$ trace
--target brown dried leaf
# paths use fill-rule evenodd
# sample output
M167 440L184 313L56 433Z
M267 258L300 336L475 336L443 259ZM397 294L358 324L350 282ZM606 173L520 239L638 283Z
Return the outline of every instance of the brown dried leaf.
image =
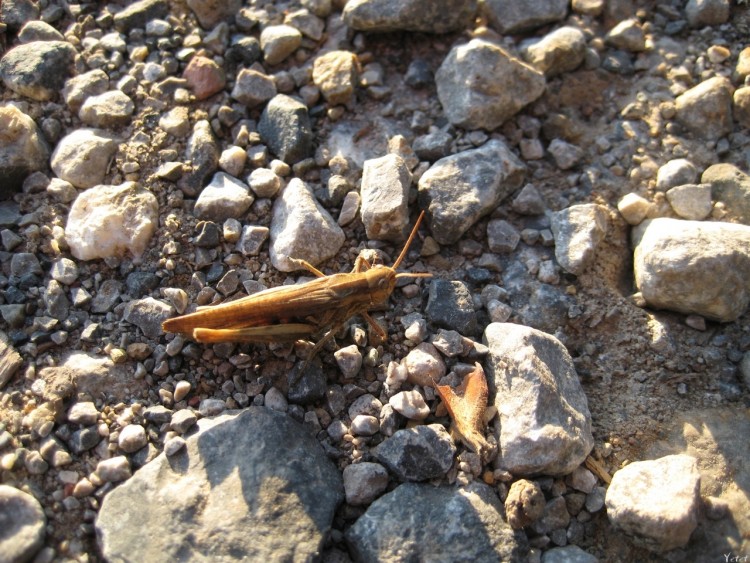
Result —
M484 414L487 408L488 390L485 374L481 365L477 362L473 371L465 377L462 383L455 391L448 385L443 386L434 385L444 403L454 423L454 429L466 446L476 453L481 455L491 448L484 436Z

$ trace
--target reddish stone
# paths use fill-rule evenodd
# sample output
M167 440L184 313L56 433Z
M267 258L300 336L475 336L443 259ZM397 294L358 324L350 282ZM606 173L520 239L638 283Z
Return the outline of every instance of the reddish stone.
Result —
M204 100L219 92L225 87L226 81L223 70L213 61L205 57L195 56L191 60L183 73L183 77L187 82L188 86L195 96L197 100Z

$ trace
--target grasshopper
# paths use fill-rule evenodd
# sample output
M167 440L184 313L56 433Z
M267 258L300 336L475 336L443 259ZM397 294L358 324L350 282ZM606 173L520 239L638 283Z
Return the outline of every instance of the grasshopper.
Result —
M309 362L352 316L359 314L366 320L381 340L386 338L386 333L368 314L368 310L385 304L395 288L397 280L403 278L430 277L430 273L396 273L397 269L403 261L424 216L424 210L417 220L401 252L392 267L370 264L361 256L357 258L352 272L326 275L304 260L294 260L297 264L313 273L317 278L298 285L271 288L228 303L203 308L193 313L166 320L162 325L163 331L190 335L200 343L241 342L259 343L288 342L310 338L325 331L324 335L314 346L308 357Z

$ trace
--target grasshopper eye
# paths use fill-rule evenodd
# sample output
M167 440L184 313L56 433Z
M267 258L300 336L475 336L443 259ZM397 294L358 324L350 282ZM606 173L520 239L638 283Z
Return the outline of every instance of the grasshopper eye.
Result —
M388 286L388 280L384 278L383 278L379 280L377 284L379 289L386 289Z

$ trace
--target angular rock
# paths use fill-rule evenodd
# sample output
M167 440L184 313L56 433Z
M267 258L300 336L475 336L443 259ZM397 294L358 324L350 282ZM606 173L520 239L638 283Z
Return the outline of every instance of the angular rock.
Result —
M384 465L402 481L421 481L444 477L452 465L456 447L451 437L442 425L438 424L416 426L412 428L399 430L378 445L373 451L375 458Z
M0 341L0 389L2 389L13 377L17 372L23 362L22 358L18 352L6 343ZM23 315L25 318L25 310ZM5 314L3 316L5 319Z
M133 101L125 94L119 90L113 90L87 98L82 105L79 111L79 117L84 123L93 127L100 127L104 128L128 125L135 108Z
M191 168L189 172L182 176L178 184L180 188L188 197L195 197L205 185L209 177L215 173L218 167L220 153L217 141L212 131L210 123L206 120L198 120L193 127L193 131L188 141L186 149L186 157L191 163Z
M73 256L82 260L120 256L129 251L137 261L147 247L158 224L158 201L154 195L133 182L126 182L117 186L101 185L82 192L76 199L71 207L65 229L65 237Z
M685 92L676 98L676 120L688 131L700 139L715 140L731 132L733 124L732 115L732 100L733 88L731 83L727 78L716 76L704 81Z
M31 561L44 544L46 521L44 510L38 500L29 494L8 485L0 484L0 520L3 524L3 532L0 538L0 552L3 560L10 562L15 561Z
M606 494L607 515L612 525L630 537L633 542L652 551L660 553L685 546L697 526L700 509L700 475L695 458L687 455L671 455L655 460L634 462L615 472Z
M691 27L697 28L720 25L726 23L729 19L731 6L729 0L689 0L685 7L685 14Z
M302 259L314 265L320 264L335 255L344 243L345 236L343 231L324 208L316 201L310 187L299 179L293 178L275 201L272 213L269 254L274 268L286 272L298 270L299 266L289 258Z
M124 320L138 326L146 337L153 338L160 336L163 332L161 326L162 322L168 318L174 315L174 308L170 305L166 303L150 297L140 299L136 299L128 302L125 307L123 315Z
M525 61L544 73L545 77L549 77L574 70L583 62L586 52L586 38L580 29L570 26L563 26L538 39L530 40L521 44L521 53Z
M508 2L504 0L486 0L484 12L491 25L502 34L507 35L530 30L554 22L563 20L566 16L569 2L565 0L539 0L532 2Z
M680 158L671 160L659 167L657 173L656 186L658 190L665 191L673 187L682 185L695 183L698 177L698 173L694 165L687 159Z
M282 24L280 25L270 25L265 27L262 31L260 37L260 46L264 54L265 62L269 65L275 65L280 63L289 56L300 46L302 39L302 35L300 31L289 25Z
M243 4L242 0L187 0L187 4L196 16L200 24L204 29L209 30L213 29L216 25L223 21L232 19L239 11Z
M109 77L102 69L95 69L73 77L67 80L62 91L63 98L73 112L78 112L81 106L88 97L102 94L108 90L109 86Z
M511 529L501 516L502 508L495 492L484 483L474 482L465 487L437 487L427 484L405 483L375 501L346 533L347 544L356 561L499 561L518 563L527 559L528 545L525 533ZM411 521L420 525L405 525Z
M354 93L354 89L357 83L358 69L358 62L355 54L348 51L338 50L328 52L316 58L313 67L312 79L314 84L320 89L321 93L328 103L332 105L345 104L350 101Z
M249 108L258 106L273 98L277 93L277 89L274 81L272 77L264 73L251 69L242 69L237 76L231 95L235 99Z
M124 34L134 28L145 28L147 22L154 19L166 17L169 12L168 0L140 0L129 4L125 8L114 15L114 24L116 29Z
M343 483L346 497L346 501L349 505L356 506L368 505L385 491L389 481L387 470L381 464L370 462L363 462L349 465L343 471Z
M255 199L248 186L239 180L223 172L217 172L211 181L201 192L195 204L194 211L196 217L203 220L221 222L230 218L240 219L251 206Z
M524 179L526 167L505 144L494 138L481 147L443 158L436 162L420 178L418 188L420 207L428 212L430 231L439 244L454 244L478 220L496 208L498 204L520 187Z
M637 18L630 18L620 22L608 32L605 39L608 44L618 49L631 52L640 52L644 50L646 45L645 34Z
M711 165L706 169L701 177L701 183L711 185L711 191L712 199L725 205L725 209L727 213L727 218L735 220L746 225L750 225L750 177L734 165L727 163Z
M67 79L74 74L74 62L76 51L72 45L65 41L36 41L19 45L6 52L0 61L0 76L7 88L20 95L39 101L51 100L60 93Z
M223 90L226 84L226 79L224 71L217 63L207 57L195 56L189 62L183 73L183 77L187 82L187 84L197 100L204 100Z
M344 7L343 16L346 26L360 31L385 32L402 30L431 33L444 33L464 29L469 25L476 12L477 2L472 0L351 0Z
M473 39L469 43L455 47L447 55L436 74L437 95L446 115L454 125L467 129L479 129L494 130L544 93L547 85L544 76L540 71L516 58L497 45L481 39Z
M117 150L118 144L116 139L104 132L86 128L81 128L75 130L59 141L52 154L50 166L57 176L79 188L91 188L101 183L104 179L110 162Z
M108 560L125 559L149 560L200 559L226 560L313 559L319 555L330 530L336 508L343 498L341 475L314 438L303 426L284 415L258 406L199 421L197 431L185 439L187 445L169 458L162 454L105 497L96 521L97 536L103 554ZM143 530L149 530L150 541L143 541Z
M463 282L438 279L433 279L429 288L428 300L425 311L429 321L441 327L453 330L465 335L475 334L477 330L477 318L470 292Z
M262 114L258 126L258 130L263 141L278 158L289 164L294 164L303 159L311 156L313 148L312 144L313 136L309 117L306 106L288 95L278 94L269 101Z
M667 218L660 218L645 221L633 231L635 283L649 307L699 315L721 322L732 322L744 313L750 303L750 227L731 223L687 221Z
M499 420L495 430L499 451L495 465L519 476L547 475L558 476L569 474L586 459L594 444L591 428L591 418L586 399L570 356L563 344L551 335L529 327L507 323L492 323L486 328L483 340L490 350L486 365L490 399L498 410Z
M0 184L0 199L8 199L15 193L21 189L23 182L32 172L43 170L49 157L49 150L42 136L33 119L12 105L0 107L0 176L2 180Z
M364 164L360 190L361 196L361 215L369 239L399 241L405 238L408 225L408 193L411 182L412 175L403 159L395 154L389 154L379 158L366 160Z
M22 43L29 43L35 41L64 41L65 39L63 35L48 23L38 20L32 20L24 24L18 34L18 41Z
M555 239L555 257L563 269L575 275L580 275L593 261L598 247L606 235L609 224L609 215L606 208L597 204L578 204L552 214L551 221L551 229Z

